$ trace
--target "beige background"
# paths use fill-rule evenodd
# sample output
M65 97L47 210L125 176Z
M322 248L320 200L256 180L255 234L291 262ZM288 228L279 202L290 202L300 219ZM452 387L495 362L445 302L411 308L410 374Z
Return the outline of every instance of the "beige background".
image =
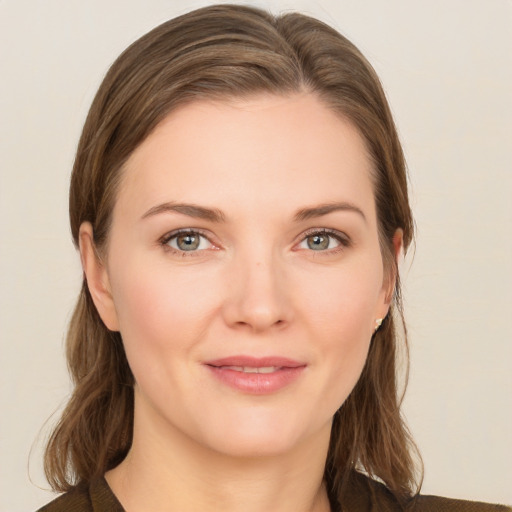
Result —
M424 492L512 504L512 2L504 0L361 0L271 1L251 2L278 11L285 9L301 10L327 21L358 44L381 75L399 126L410 167L413 203L418 227L417 247L412 269L404 268L405 298L412 348L412 370L405 411L426 463ZM63 335L82 275L71 243L67 221L67 186L74 150L87 109L107 67L126 45L162 21L211 1L122 0L4 0L0 2L0 109L0 334L1 338L0 511L31 511L50 499L41 470L41 441L48 430L40 428L54 410L63 404L69 390L62 348Z

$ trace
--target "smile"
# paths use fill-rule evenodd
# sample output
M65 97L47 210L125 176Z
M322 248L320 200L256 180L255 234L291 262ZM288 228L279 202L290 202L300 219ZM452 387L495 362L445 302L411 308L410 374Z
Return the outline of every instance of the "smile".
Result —
M232 366L224 366L219 368L230 370L247 373L260 373L267 374L272 373L281 368L273 366L263 367L252 367Z
M275 357L256 358L251 356L234 356L206 362L205 366L216 381L234 390L248 394L262 395L275 393L287 387L299 379L303 374L303 370L307 367L306 363L301 362L287 358Z

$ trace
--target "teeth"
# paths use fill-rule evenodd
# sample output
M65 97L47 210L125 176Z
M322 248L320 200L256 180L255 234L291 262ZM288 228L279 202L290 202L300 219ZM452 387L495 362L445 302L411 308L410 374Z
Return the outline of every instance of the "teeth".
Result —
M247 373L271 373L279 369L279 367L273 367L275 366L267 367L251 367L231 366L225 366L221 368Z
M257 368L257 373L271 373L279 369L279 367L263 367L261 368Z

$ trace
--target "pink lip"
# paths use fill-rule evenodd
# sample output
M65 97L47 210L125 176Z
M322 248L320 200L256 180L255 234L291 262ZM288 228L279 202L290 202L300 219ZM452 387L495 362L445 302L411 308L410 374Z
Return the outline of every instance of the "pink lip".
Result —
M239 355L208 361L204 363L206 367L219 380L223 383L239 391L252 394L267 394L276 392L287 386L298 379L307 365L305 363L287 358L272 356L259 358L250 356ZM275 367L271 373L249 373L231 368L229 367L263 368Z

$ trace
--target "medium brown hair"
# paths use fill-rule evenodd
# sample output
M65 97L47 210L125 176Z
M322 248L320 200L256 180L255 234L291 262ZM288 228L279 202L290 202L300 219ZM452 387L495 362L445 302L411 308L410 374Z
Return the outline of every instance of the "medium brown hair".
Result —
M304 92L314 93L332 110L352 122L363 136L373 163L373 177L382 256L388 275L397 276L397 282L390 312L373 338L365 367L355 388L335 415L325 472L330 498L340 501L354 471L359 470L383 481L399 499L406 499L417 491L417 477L411 451L415 448L401 417L396 364L399 350L396 320L402 318L399 286L392 240L397 229L402 229L405 249L413 237L413 223L408 200L405 161L389 107L375 71L355 46L331 27L315 19L294 12L276 16L255 8L233 5L217 5L196 10L160 25L127 48L110 68L92 104L81 135L71 180L70 207L71 230L77 247L80 224L87 221L93 225L95 247L101 252L107 242L113 207L124 164L133 152L166 116L178 106L200 99L242 98L262 92L283 95ZM79 483L86 483L118 465L130 450L133 428L133 377L126 358L120 334L107 329L97 314L85 278L70 325L67 338L67 359L75 389L48 443L45 458L46 475L54 490L68 490Z

